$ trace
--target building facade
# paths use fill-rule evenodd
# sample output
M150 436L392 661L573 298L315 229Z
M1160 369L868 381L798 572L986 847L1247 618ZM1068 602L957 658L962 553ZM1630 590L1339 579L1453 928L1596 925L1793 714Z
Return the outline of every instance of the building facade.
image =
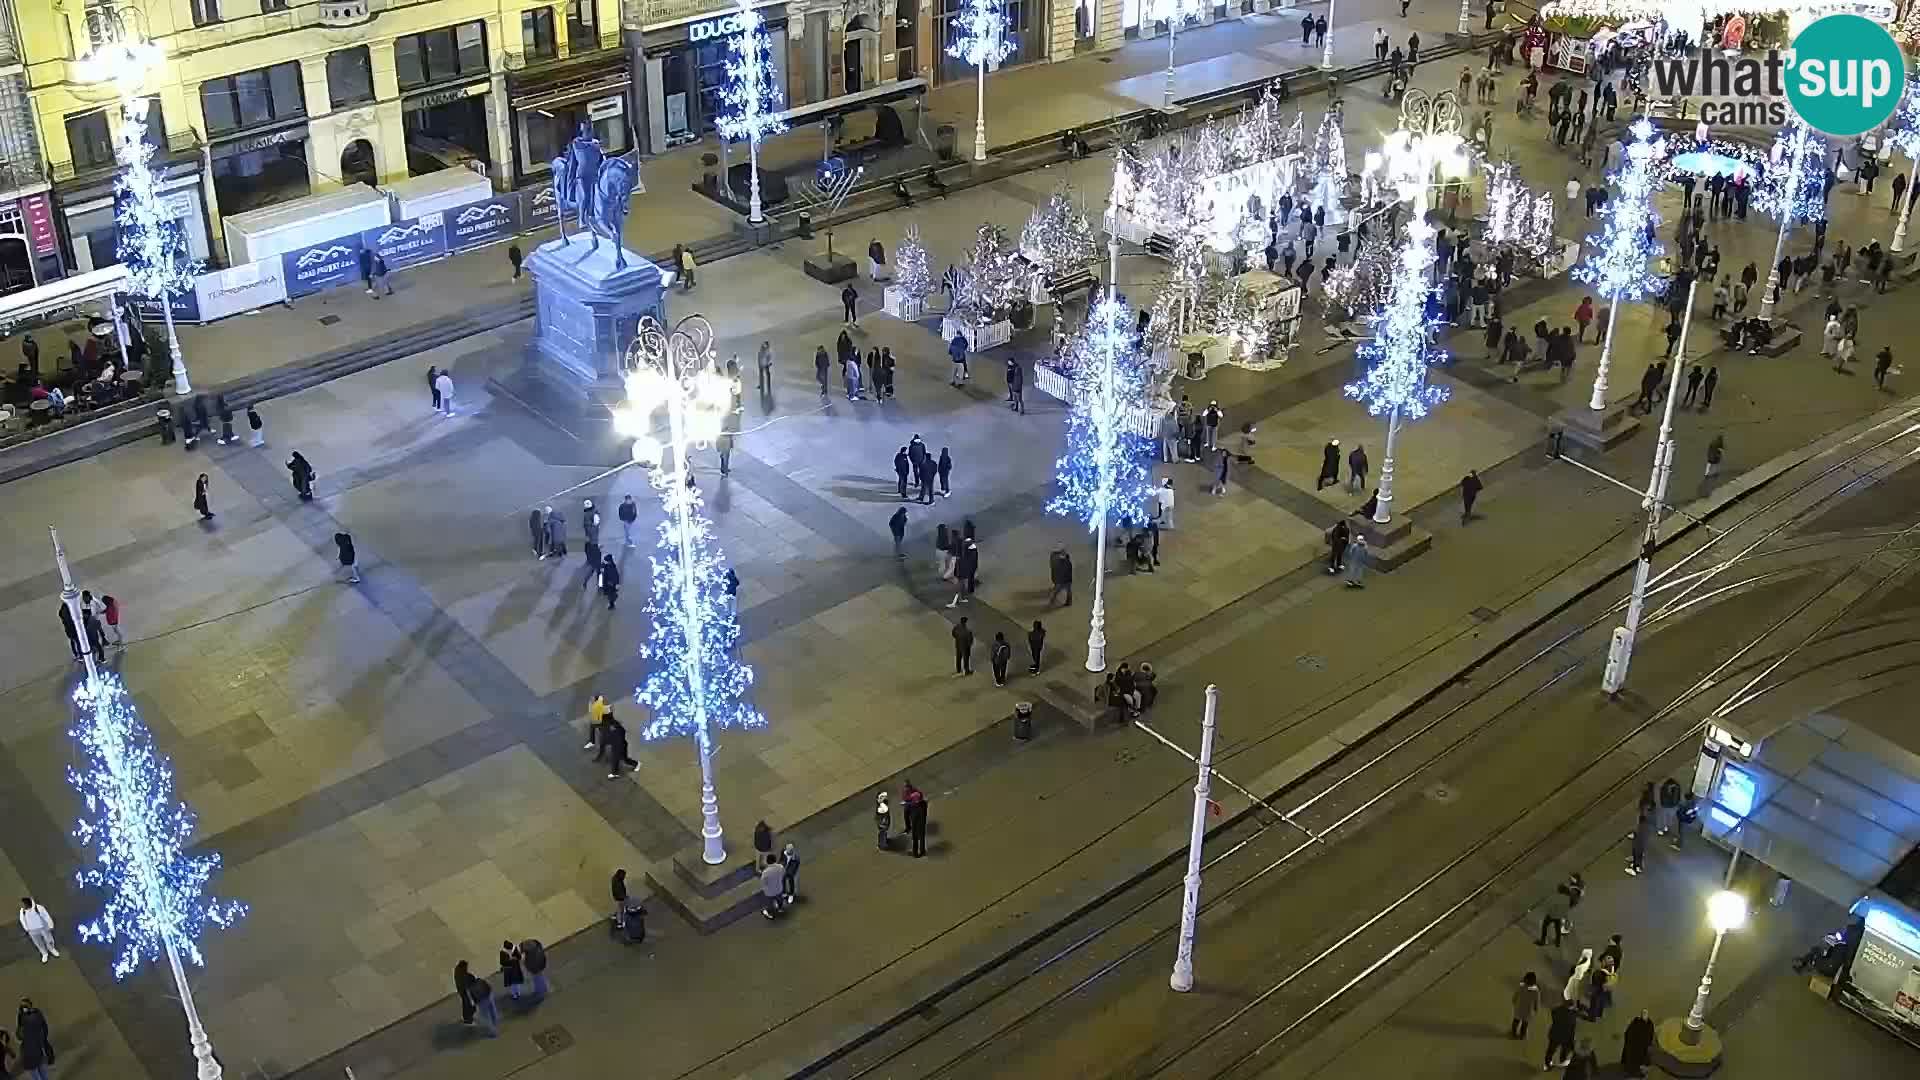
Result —
M555 151L581 122L591 124L614 153L633 145L626 117L627 57L620 45L618 0L49 0L34 0L18 13L31 112L44 153L70 269L90 269L113 262L113 148L122 124L116 87L85 82L80 64L91 49L89 10L108 5L137 12L137 26L167 57L145 86L157 162L194 254L205 259L222 249L222 217L354 184L378 185L447 168L472 168L505 189L541 180Z
M34 126L14 0L0 0L0 295L30 288L44 280L62 275L58 240L53 224L49 179Z

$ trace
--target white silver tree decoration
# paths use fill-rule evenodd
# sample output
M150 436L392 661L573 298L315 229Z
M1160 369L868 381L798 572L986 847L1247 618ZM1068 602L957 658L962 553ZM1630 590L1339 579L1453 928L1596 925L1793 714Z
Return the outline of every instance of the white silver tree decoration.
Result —
M984 110L984 77L988 70L997 70L1001 63L1016 50L1016 44L1008 34L1009 22L1003 0L966 0L966 6L952 18L955 39L947 49L947 54L976 68L977 79L976 126L974 154L975 161L984 161L987 156L986 128Z
M932 293L934 286L929 255L922 239L918 223L908 225L903 239L895 251L895 273L893 285L907 299L922 303Z
M615 431L633 439L632 460L652 467L651 480L666 510L652 564L652 589L647 606L652 628L642 650L650 668L636 696L652 713L640 736L648 741L684 735L693 738L700 761L703 861L717 866L726 860L712 766L714 732L723 729L764 728L767 719L746 701L755 676L737 653L739 622L726 586L726 569L688 462L689 449L716 441L731 413L732 382L717 365L712 327L702 315L691 315L669 329L646 316L627 352L626 402L614 410ZM665 409L668 437L664 443L654 435L654 415Z
M976 330L975 344L980 343L979 330L988 324L1003 320L1014 305L1026 296L1032 271L1013 248L1004 230L992 224L982 224L978 230L955 301L965 323L972 325Z
M1336 266L1323 280L1323 302L1329 322L1349 322L1385 304L1391 296L1394 276L1399 264L1399 252L1386 234L1382 220L1376 227L1380 230L1360 241L1351 261Z
M1512 251L1520 261L1535 269L1552 253L1557 245L1555 234L1556 201L1552 192L1533 192L1522 183L1510 162L1500 162L1490 169L1487 188L1487 220L1486 239L1491 246Z
M750 183L749 222L757 225L764 222L758 161L761 140L786 130L786 125L779 117L784 94L776 79L778 69L770 55L771 41L763 18L750 0L740 0L732 17L737 30L729 41L729 57L726 68L727 80L721 92L722 109L715 118L715 126L724 139L748 141L750 154Z
M1092 223L1079 209L1070 188L1055 192L1031 214L1021 236L1020 251L1044 277L1050 278L1084 269L1098 257L1098 250Z
M1336 101L1327 111L1317 129L1302 172L1308 184L1307 196L1312 209L1325 211L1329 226L1340 219L1349 175L1349 169L1342 127L1342 111Z

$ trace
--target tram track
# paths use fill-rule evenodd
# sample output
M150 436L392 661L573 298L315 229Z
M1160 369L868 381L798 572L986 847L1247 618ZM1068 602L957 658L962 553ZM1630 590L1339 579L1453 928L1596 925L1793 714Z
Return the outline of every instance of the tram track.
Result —
M1313 856L1317 844L1356 835L1368 817L1521 712L1526 702L1550 691L1593 657L1575 644L1614 616L1625 604L1616 600L1566 632L1528 635L1527 658L1487 685L1461 694L1410 730L1400 723L1378 733L1392 742L1337 778L1311 774L1278 795L1312 793L1278 819L1260 810L1209 839L1207 914L1229 908L1262 883ZM1173 922L1157 912L1180 890L1178 874L1163 866L1118 914L1052 937L1052 949L1030 965L1015 965L1009 955L977 971L974 987L956 987L923 1005L921 1021L895 1029L896 1035L852 1043L793 1075L838 1077L959 1075L988 1048L1004 1044L1037 1018L1094 987L1167 941ZM1658 592L1671 595L1648 620L1654 625L1726 596L1808 572L1802 564L1782 566L1715 585L1717 577L1749 560L1862 539L1856 536L1798 541L1763 551L1769 541L1908 459L1902 454L1859 469L1862 461L1920 430L1901 417L1889 433L1839 459L1709 538L1663 573ZM1340 954L1425 897L1535 814L1531 806L1422 878L1408 890L1179 1051L1156 1062L1139 1062L1142 1076L1162 1075ZM1702 723L1675 721L1678 712L1785 623L1777 623L1643 721L1628 729L1577 771L1575 778L1590 777L1629 745L1666 735L1662 753L1696 737ZM1382 950L1367 975L1412 948L1546 842L1545 837L1524 848L1398 942ZM1688 565L1796 499L1806 500L1731 556L1683 574ZM1228 1071L1290 1035L1360 983L1358 976L1227 1067ZM1307 835L1275 858L1251 860L1274 840L1283 820ZM1554 818L1564 824L1614 795L1635 773L1613 779L1571 815ZM1911 529L1873 533L1886 541L1855 564L1855 569L1912 535ZM1789 614L1801 613L1854 571L1848 570ZM1431 751L1415 760L1404 760L1416 742ZM1352 786L1362 778L1385 781L1359 792ZM1842 484L1819 489L1842 472L1850 474ZM956 996L974 990L956 1010ZM959 1042L943 1054L937 1044ZM1178 1075L1200 1075L1182 1066Z

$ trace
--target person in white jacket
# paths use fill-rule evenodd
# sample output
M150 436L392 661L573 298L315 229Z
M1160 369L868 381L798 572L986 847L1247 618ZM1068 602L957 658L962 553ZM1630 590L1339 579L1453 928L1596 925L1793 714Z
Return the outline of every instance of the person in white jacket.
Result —
M19 922L40 953L41 962L46 963L50 957L60 956L53 937L54 921L46 908L38 904L29 896L22 896Z

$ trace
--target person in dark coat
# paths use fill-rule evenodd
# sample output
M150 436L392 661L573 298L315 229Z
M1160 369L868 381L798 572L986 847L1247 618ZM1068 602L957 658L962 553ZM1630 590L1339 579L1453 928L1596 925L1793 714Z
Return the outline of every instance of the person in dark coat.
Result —
M221 436L215 441L220 445L224 445L238 441L233 428L234 418L234 413L223 394L217 394L215 401L215 409L221 424Z
M1551 1010L1546 1050L1543 1060L1543 1071L1559 1065L1563 1066L1572 1059L1577 1023L1573 1002L1563 1001Z
M1655 1028L1650 1019L1647 1011L1643 1009L1628 1024L1624 1032L1621 1065L1622 1072L1629 1077L1644 1077L1651 1058L1651 1049L1655 1036Z
M196 478L193 506L200 514L203 520L211 520L215 515L210 509L210 505L208 493L209 479L208 474L202 473Z
M928 819L929 803L923 793L908 781L905 785L903 804L906 825L912 840L911 853L914 858L924 857L926 851L925 837Z
M1065 606L1072 606L1073 569L1070 555L1062 548L1056 547L1049 557L1050 577L1052 588L1047 602L1050 608L1063 592L1065 596Z
M829 375L832 362L825 346L817 346L814 360L816 379L819 389L820 396L824 399L829 396Z
M609 612L615 610L621 582L621 573L611 554L602 555L600 566L600 591L606 598Z
M1316 485L1316 492L1331 484L1337 484L1339 480L1340 454L1338 439L1329 441L1323 449L1323 459Z
M901 446L898 450L893 460L893 464L897 479L897 489L899 498L904 502L908 497L908 483L913 464L909 456L907 447Z
M1035 620L1027 636L1027 640L1031 655L1030 674L1038 674L1045 645L1046 631L1040 620Z
M357 554L351 534L343 531L334 535L339 562L347 573L349 583L359 583L361 578L357 570Z
M1477 475L1477 470L1469 470L1459 483L1463 509L1461 521L1463 525L1469 522L1473 516L1473 507L1483 487L1483 483Z
M16 1036L19 1049L19 1065L23 1073L34 1077L38 1080L46 1080L48 1068L56 1063L56 1055L50 1039L50 1028L44 1015L29 998L22 997L17 1015Z
M990 651L990 665L996 686L1005 686L1011 656L1011 647L1003 632L996 632Z
M968 623L968 618L962 616L951 632L954 643L955 669L955 676L972 675L971 652L974 642L974 634Z
M440 372L437 366L430 365L425 377L430 392L432 408L436 412L440 412L442 408L441 396L438 388L437 381Z
M511 997L518 1001L521 993L521 987L525 982L525 973L522 958L518 948L509 940L502 942L498 957L502 981Z
M953 466L949 448L943 446L939 455L936 468L942 497L951 497L950 476Z
M310 464L299 451L293 451L286 468L290 471L293 486L301 501L311 501L313 497L312 484L316 475Z
M638 762L630 757L628 737L626 730L609 711L603 719L602 737L606 745L609 769L608 779L618 779L622 766L637 767Z
M453 982L462 1015L461 1023L469 1026L473 1023L476 1009L471 993L476 977L471 973L468 961L463 960L456 963L453 972Z
M534 507L528 514L528 525L531 545L534 552L538 558L544 560L547 556L545 517L542 508Z
M76 662L81 659L83 654L76 624L73 619L70 608L66 602L62 601L58 606L59 618L66 636L69 642L73 658Z
M1579 1048L1572 1055L1566 1065L1562 1080L1596 1080L1599 1074L1599 1065L1590 1037L1582 1037L1579 1041Z
M1327 573L1331 575L1340 572L1344 567L1345 553L1350 542L1351 532L1347 521L1343 518L1328 532L1329 554Z

